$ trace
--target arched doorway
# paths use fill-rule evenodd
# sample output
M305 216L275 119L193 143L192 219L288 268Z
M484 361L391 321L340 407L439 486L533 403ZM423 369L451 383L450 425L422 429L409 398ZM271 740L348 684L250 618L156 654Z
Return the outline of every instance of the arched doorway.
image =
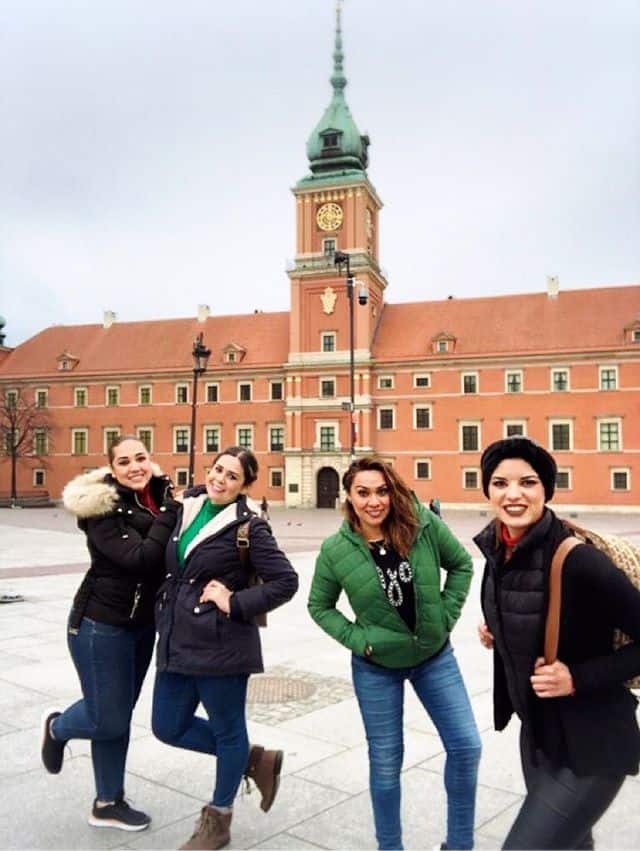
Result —
M317 482L317 508L335 508L337 499L339 492L339 478L337 473L332 467L323 467L318 471Z

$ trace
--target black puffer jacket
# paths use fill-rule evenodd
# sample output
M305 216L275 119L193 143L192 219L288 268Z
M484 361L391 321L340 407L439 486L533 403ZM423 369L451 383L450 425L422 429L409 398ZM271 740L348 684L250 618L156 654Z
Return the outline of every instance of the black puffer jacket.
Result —
M107 466L76 477L63 490L63 502L66 508L77 517L79 527L85 532L92 565L74 598L70 628L77 629L83 616L114 626L135 627L152 623L155 595L164 575L164 552L176 520L179 504L169 496L171 481L154 464L154 475L150 482L151 494L161 511L157 517L140 503L134 491L118 484Z
M159 592L156 607L156 626L158 631L157 662L158 670L190 675L218 675L261 672L263 668L259 631L254 621L255 615L273 610L293 597L298 587L298 577L286 556L278 547L268 524L256 516L255 509L243 495L224 509L203 528L187 550L184 568L179 565L177 547L180 536L195 518L207 496L200 488L195 496L186 498L172 539L167 548L167 577ZM212 603L198 604L204 586L214 577L232 591L230 616L225 615ZM238 527L250 519L249 563L263 583L248 586L249 572L240 562L236 539Z
M552 511L546 508L543 518L517 543L509 560L504 562L504 545L497 545L495 523L491 523L474 539L487 559L482 586L482 607L487 624L494 637L494 720L496 729L504 729L514 710L530 730L532 743L555 765L567 766L578 775L604 775L637 774L640 757L640 734L635 713L637 701L624 685L624 681L640 672L640 593L604 553L589 545L577 546L568 554L562 572L562 602L558 656L570 669L576 691L573 697L537 698L529 681L536 657L543 656L544 628L548 603L548 577L551 560L557 546L569 533ZM613 629L620 628L635 640L622 650L613 651Z

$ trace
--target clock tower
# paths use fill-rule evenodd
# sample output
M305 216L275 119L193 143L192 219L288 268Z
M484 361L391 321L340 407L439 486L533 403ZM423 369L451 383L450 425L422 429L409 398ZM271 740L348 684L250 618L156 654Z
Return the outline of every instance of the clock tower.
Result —
M296 206L296 258L288 273L291 284L291 298L286 415L287 419L285 456L286 505L333 507L339 494L338 481L350 460L352 428L356 455L371 451L372 415L370 384L371 345L382 311L386 281L378 263L378 218L382 203L367 176L369 137L358 130L343 94L347 83L343 68L341 9L337 6L331 101L307 142L309 173L293 187ZM351 311L344 268L335 266L335 252L347 253L355 291ZM351 388L355 407L351 411Z

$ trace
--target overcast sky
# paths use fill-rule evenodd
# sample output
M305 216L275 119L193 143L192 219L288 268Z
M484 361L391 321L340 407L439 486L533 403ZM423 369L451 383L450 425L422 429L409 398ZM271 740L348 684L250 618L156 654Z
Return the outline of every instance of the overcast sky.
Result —
M104 309L115 310L120 321L195 315L198 303L208 303L216 314L290 309L286 262L294 256L294 200L289 188L308 172L305 142L330 100L335 0L3 0L0 51L0 312L6 319L7 344L14 346L47 325L101 322ZM347 100L359 129L371 136L369 176L385 205L380 218L380 261L389 279L388 302L541 291L548 275L559 275L561 289L639 283L640 272L640 3L626 0L344 0L343 25Z

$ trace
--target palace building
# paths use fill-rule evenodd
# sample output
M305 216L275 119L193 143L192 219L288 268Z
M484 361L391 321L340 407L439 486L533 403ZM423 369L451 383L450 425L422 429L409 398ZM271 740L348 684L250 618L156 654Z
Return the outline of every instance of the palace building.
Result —
M335 507L340 479L353 454L376 452L392 462L422 500L437 496L445 506L483 506L479 464L481 449L496 438L525 433L552 451L559 465L555 504L621 510L640 509L640 285L563 291L553 277L539 293L394 304L387 301L387 282L379 264L380 198L367 173L369 138L360 134L346 102L339 12L330 103L307 142L309 172L292 188L296 209L295 260L289 269L290 311L216 317L202 304L194 318L122 323L109 311L101 324L49 327L13 349L0 345L0 392L5 403L20 394L45 414L46 425L33 430L31 451L17 465L17 489L22 496L46 491L54 500L74 474L105 464L105 451L115 434L136 433L178 485L187 485L191 429L193 375L189 352L199 334L212 352L206 372L198 379L194 479L201 482L214 453L224 445L241 444L255 450L262 470L252 494L289 507ZM0 497L10 489L10 461L0 454ZM336 252L348 255L336 266Z

